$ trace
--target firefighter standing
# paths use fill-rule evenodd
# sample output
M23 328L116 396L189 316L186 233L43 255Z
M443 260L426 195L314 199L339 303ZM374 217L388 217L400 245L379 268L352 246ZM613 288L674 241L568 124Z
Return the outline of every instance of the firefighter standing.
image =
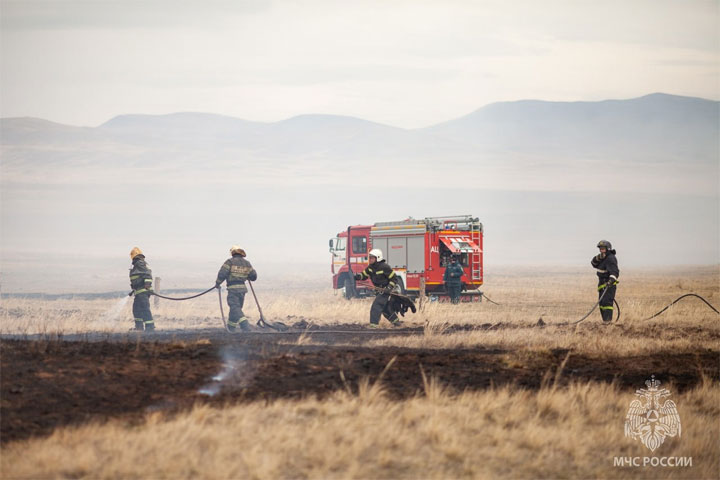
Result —
M145 260L145 256L138 247L134 247L130 252L130 256L133 266L129 273L130 279L130 285L132 289L130 295L134 294L133 313L135 324L135 330L141 331L146 330L150 331L155 329L154 323L150 307L150 297L152 293L152 273Z
M397 314L394 310L392 305L390 293L395 289L398 283L397 276L390 266L384 261L381 249L372 249L369 253L369 265L361 272L354 276L356 280L364 280L369 278L372 282L376 289L376 297L371 307L370 314L370 328L378 328L381 315L396 326L400 324Z
M600 298L599 306L603 322L608 323L612 321L614 310L613 304L616 291L616 287L618 283L619 271L616 255L616 250L612 249L611 242L602 239L597 245L600 251L598 255L592 258L591 265L597 269L598 281L598 294Z
M464 273L462 266L458 262L457 256L453 255L450 262L445 271L443 278L446 288L453 304L458 304L460 300L460 296L462 285L461 278Z
M231 258L225 261L218 273L215 287L219 289L221 284L227 280L227 302L230 309L228 317L228 330L234 332L239 324L242 331L249 331L250 329L248 318L244 314L242 309L247 288L245 284L245 280L255 281L257 278L257 273L252 266L250 262L245 259L247 253L240 247L235 245L230 248Z

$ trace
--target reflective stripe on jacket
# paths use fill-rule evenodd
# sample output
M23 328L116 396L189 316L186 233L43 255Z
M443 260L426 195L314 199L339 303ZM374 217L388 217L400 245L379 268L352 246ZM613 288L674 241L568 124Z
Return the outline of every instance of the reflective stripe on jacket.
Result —
M255 281L257 278L257 273L252 266L250 262L237 253L223 263L217 275L216 284L220 284L227 280L227 289L242 292L246 292L247 288L245 284L245 280Z
M601 283L608 282L612 276L616 281L619 277L619 271L617 259L615 255L615 249L607 252L604 258L599 258L600 255L592 258L591 265L597 270L597 274Z
M152 272L145 261L144 255L138 255L132 260L133 266L129 273L131 287L136 293L141 293L152 290Z
M360 273L363 280L368 279L369 278L375 287L382 288L389 286L396 287L398 280L396 274L388 264L383 260L382 260L370 265Z

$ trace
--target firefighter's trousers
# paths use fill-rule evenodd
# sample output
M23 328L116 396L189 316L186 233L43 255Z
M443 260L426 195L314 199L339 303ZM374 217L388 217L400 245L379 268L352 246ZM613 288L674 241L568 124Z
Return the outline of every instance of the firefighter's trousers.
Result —
M396 312L392 309L391 294L378 294L375 298L370 311L370 324L378 325L382 315L392 323L395 323L398 319Z
M453 304L459 303L462 286L461 282L457 284L450 283L446 283L446 288Z
M154 323L150 307L150 292L146 291L144 292L135 294L133 304L133 314L135 322L135 328L139 330L144 329L154 329Z
M614 314L614 307L613 305L617 287L616 285L606 286L606 282L600 281L598 288L598 295L602 297L599 304L599 307L603 322L611 322Z
M227 298L227 303L229 307L228 322L228 327L235 328L240 323L247 320L242 309L243 308L246 291L240 291L232 289L228 289Z

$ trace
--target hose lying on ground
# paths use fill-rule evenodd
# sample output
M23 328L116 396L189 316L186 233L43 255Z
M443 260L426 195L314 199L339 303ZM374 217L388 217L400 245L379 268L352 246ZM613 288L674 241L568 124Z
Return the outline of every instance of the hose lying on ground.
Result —
M694 297L698 298L704 302L708 307L712 309L715 313L720 314L720 312L714 307L705 299L699 295L693 293L689 293L681 296L668 305L658 312L644 320L649 320L656 317L661 314L667 310L676 303L682 299L688 297Z
M496 302L491 299L484 293L482 293L482 297L483 297L488 301L491 303L499 306L500 304Z

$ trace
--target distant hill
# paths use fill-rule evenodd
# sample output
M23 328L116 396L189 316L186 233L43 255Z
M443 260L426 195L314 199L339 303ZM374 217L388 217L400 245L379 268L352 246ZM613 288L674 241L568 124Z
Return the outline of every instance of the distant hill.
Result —
M628 100L610 100L595 102L551 102L535 100L493 103L463 117L426 128L425 132L473 145L480 149L527 152L543 152L562 155L643 157L649 161L680 159L684 161L717 162L720 125L720 102L695 98L658 93Z
M263 262L328 262L327 240L349 224L464 213L478 215L486 227L486 264L584 265L587 269L597 240L607 237L618 249L623 265L716 264L720 258L718 234L719 102L654 93L636 99L593 102L551 102L535 100L493 103L462 117L425 128L408 130L352 117L332 115L302 115L277 122L256 122L220 115L187 112L164 115L120 115L97 127L75 127L33 118L0 118L0 222L3 286L27 291L40 279L62 290L74 285L94 285L112 272L125 284L127 250L136 244L152 252L153 269L165 279L187 275L212 281L229 245L241 241L264 271Z
M226 149L282 156L317 154L325 157L342 156L370 159L390 156L421 161L438 156L467 160L477 158L500 160L513 152L540 157L617 159L631 161L656 162L677 161L710 164L717 162L720 125L720 102L657 93L633 99L592 102L553 102L534 100L492 103L460 118L421 129L407 130L352 117L331 115L303 115L272 123L254 122L226 116L203 113L178 113L166 115L120 115L95 128L74 127L32 118L4 118L0 123L3 145L69 145L113 142L154 148Z

